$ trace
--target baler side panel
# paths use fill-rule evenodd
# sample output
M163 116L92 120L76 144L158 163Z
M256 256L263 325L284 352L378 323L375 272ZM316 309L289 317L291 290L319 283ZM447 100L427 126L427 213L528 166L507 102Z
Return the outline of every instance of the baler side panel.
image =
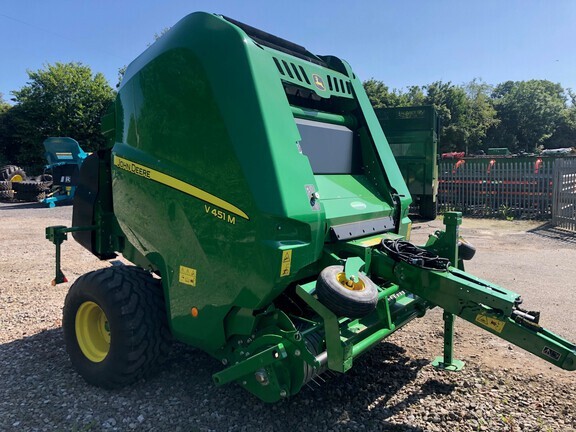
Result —
M296 144L299 136L288 104L277 104L278 98L286 100L274 63L261 48L243 38L241 32L211 14L194 14L176 26L149 51L149 58L140 57L130 68L119 95L117 118L124 122L118 128L114 155L122 161L114 166L114 203L119 222L129 242L144 254L164 256L167 275L163 273L169 303L172 328L176 336L211 352L225 342L223 319L233 306L255 309L267 304L297 277L298 271L319 259L324 231L323 212L313 211L304 185L315 183L306 157L299 153ZM219 207L148 178L163 174L207 192L241 209L249 219L225 212ZM283 250L291 250L291 265L286 277L282 273ZM206 27L210 27L210 45L206 44ZM195 318L191 313L192 307L199 311ZM183 274L195 274L188 280ZM226 51L225 62L220 54Z

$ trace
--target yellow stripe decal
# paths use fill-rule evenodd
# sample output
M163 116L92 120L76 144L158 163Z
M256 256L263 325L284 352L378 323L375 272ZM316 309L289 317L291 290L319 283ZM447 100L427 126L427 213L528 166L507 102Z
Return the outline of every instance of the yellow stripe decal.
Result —
M114 156L114 165L121 169L131 173L157 182L173 188L204 201L243 218L249 220L248 215L237 207L205 191L168 175L139 164L133 162L115 155Z

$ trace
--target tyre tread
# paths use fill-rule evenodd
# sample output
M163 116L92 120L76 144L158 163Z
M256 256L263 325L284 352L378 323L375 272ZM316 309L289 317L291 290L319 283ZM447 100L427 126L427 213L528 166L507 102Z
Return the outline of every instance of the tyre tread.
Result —
M378 292L376 286L367 276L359 275L365 285L365 291L350 291L339 287L336 278L337 273L344 271L343 266L329 266L321 272L316 285L316 292L320 301L330 310L339 316L347 316L353 318L357 318L365 316L374 310L378 301Z
M91 363L86 359L73 359L79 352L77 345L69 347L70 341L75 343L75 339L67 338L67 349L74 364L80 360L84 367L74 366L88 382L106 388L118 388L133 383L155 371L168 354L170 347L168 326L165 306L161 284L153 278L151 274L140 268L131 266L123 266L94 271L80 277L71 288L66 298L65 313L66 318L66 305L74 303L73 298L85 287L99 287L101 298L109 300L115 314L121 318L122 328L112 335L122 339L122 352L114 357L115 361L113 367L105 368L105 373L86 374L85 366Z
M5 165L1 167L0 168L0 179L3 180L10 180L16 175L20 175L25 181L27 177L25 171L23 170L19 167L15 165Z

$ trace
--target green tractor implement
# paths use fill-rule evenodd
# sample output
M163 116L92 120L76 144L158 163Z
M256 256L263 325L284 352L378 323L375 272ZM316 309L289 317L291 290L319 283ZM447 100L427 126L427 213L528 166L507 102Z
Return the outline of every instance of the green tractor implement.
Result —
M294 395L309 381L328 370L345 373L361 355L407 323L437 305L445 310L445 354L435 362L438 367L455 371L463 365L452 354L453 317L458 316L565 369L576 370L576 346L539 326L537 313L521 309L519 295L465 273L462 258L469 258L474 250L459 238L460 213L445 215L446 230L435 233L422 248L409 243L411 196L361 83L347 63L334 56L316 56L303 47L223 16L196 12L184 18L128 66L113 107L103 119L103 130L110 144L84 160L74 200L72 227L47 227L47 238L56 245L56 284L66 280L60 265L60 248L68 233L101 260L109 260L120 254L134 266L114 266L83 275L71 286L63 309L63 331L73 367L90 383L110 389L131 383L158 367L172 338L203 350L222 363L222 370L212 375L216 386L235 382L267 403Z

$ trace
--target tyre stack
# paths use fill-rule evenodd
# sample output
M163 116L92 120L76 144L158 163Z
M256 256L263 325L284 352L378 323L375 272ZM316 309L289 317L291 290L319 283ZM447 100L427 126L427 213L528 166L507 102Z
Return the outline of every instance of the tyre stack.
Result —
M14 191L12 188L12 182L7 180L0 180L0 201L11 202L14 198Z
M42 202L50 192L53 185L53 180L51 174L43 174L39 176L28 178L24 170L17 166L13 165L0 166L0 201L7 201Z
M39 202L43 201L46 197L46 187L44 183L39 181L33 180L31 181L29 180L16 183L13 183L13 186L15 194L15 198L20 201L31 202Z
M5 165L0 168L0 201L13 201L15 197L14 185L26 179L26 173L20 167L13 165Z
M52 176L48 174L44 174L18 183L13 183L13 187L15 192L15 199L27 202L42 202L50 191L53 184Z

